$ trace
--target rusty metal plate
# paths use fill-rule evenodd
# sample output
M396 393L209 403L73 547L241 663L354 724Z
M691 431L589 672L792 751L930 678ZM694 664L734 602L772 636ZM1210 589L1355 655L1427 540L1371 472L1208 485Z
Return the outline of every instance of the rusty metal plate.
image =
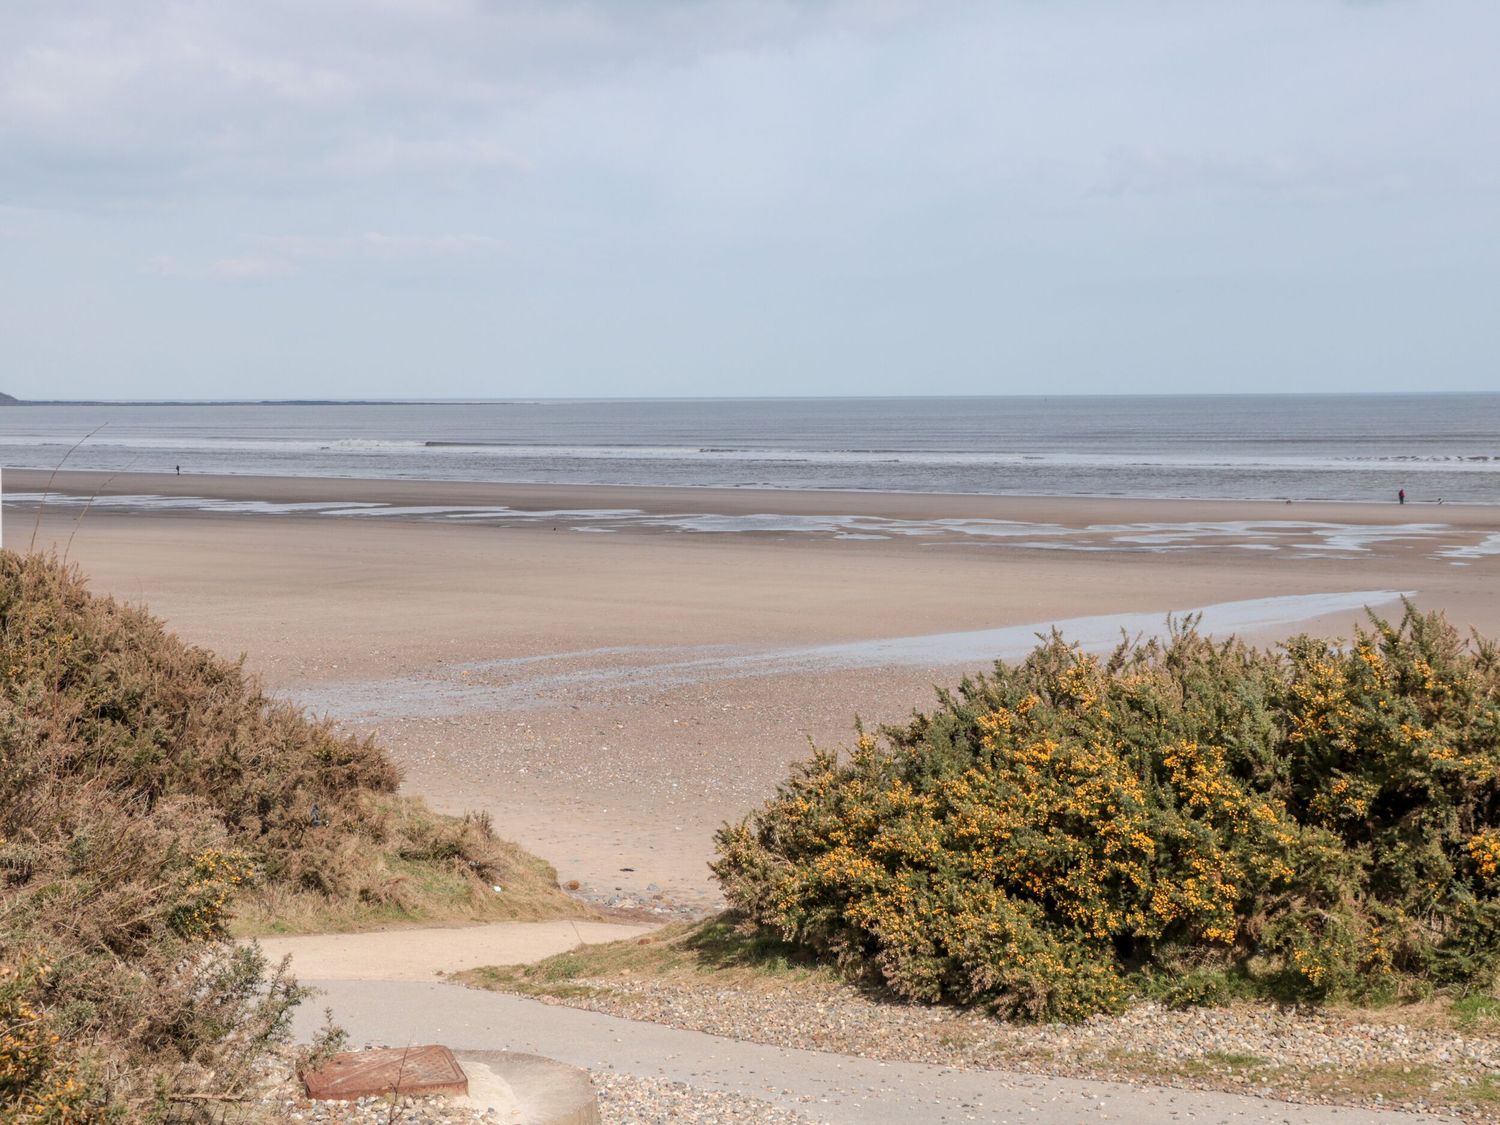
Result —
M468 1080L450 1049L440 1045L425 1045L406 1048L385 1048L343 1053L335 1056L319 1070L304 1074L303 1081L309 1097L319 1100L344 1100L393 1094L418 1096L433 1095L463 1096L468 1093Z

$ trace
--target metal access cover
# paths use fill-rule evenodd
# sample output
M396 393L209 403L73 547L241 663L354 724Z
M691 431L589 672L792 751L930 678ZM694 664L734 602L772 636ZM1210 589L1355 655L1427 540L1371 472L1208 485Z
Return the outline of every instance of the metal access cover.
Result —
M319 1100L346 1100L391 1094L420 1096L431 1095L462 1096L468 1094L468 1080L450 1049L440 1045L425 1045L406 1048L385 1048L343 1053L335 1056L319 1070L304 1073L303 1081L309 1097Z

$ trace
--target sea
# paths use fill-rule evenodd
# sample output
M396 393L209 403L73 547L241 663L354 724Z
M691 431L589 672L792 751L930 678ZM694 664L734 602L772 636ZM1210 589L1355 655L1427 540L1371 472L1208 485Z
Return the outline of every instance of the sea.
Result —
M746 488L1185 498L1254 498L1390 502L1402 488L1414 502L1500 503L1500 394L541 400L323 403L96 403L0 405L0 466L184 473Z

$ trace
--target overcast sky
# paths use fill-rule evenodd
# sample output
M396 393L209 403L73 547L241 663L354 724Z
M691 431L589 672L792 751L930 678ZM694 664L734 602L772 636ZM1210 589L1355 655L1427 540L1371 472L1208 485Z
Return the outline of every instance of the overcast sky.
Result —
M0 16L0 389L26 397L203 397L1018 393L1500 389L1500 4L1493 0L1079 0L772 3L425 0L4 0Z

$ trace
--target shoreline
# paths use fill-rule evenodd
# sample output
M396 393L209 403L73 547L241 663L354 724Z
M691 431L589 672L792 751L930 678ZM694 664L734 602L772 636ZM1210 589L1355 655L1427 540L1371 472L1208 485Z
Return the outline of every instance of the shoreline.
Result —
M29 516L57 514L77 525L107 519L280 521L463 526L515 533L542 532L611 540L652 538L835 542L855 550L889 548L968 553L1151 555L1212 554L1287 559L1364 560L1375 552L1462 567L1500 554L1500 507L1327 503L1298 505L1261 501L1136 501L1125 499L663 487L492 484L475 482L89 473L46 474L11 471L6 504L24 524Z
M1129 508L1135 519L1291 519L1370 524L1418 511L1456 526L1500 528L1500 504L1377 501L1135 497L1126 495L1075 495L826 490L674 485L524 483L368 477L315 477L8 468L4 472L5 495L44 492L67 496L152 496L290 504L322 501L414 505L504 505L523 511L589 510L624 505L648 515L678 514L686 509L733 516L769 514L801 516L838 514L903 519L963 518L1097 522L1097 513Z

